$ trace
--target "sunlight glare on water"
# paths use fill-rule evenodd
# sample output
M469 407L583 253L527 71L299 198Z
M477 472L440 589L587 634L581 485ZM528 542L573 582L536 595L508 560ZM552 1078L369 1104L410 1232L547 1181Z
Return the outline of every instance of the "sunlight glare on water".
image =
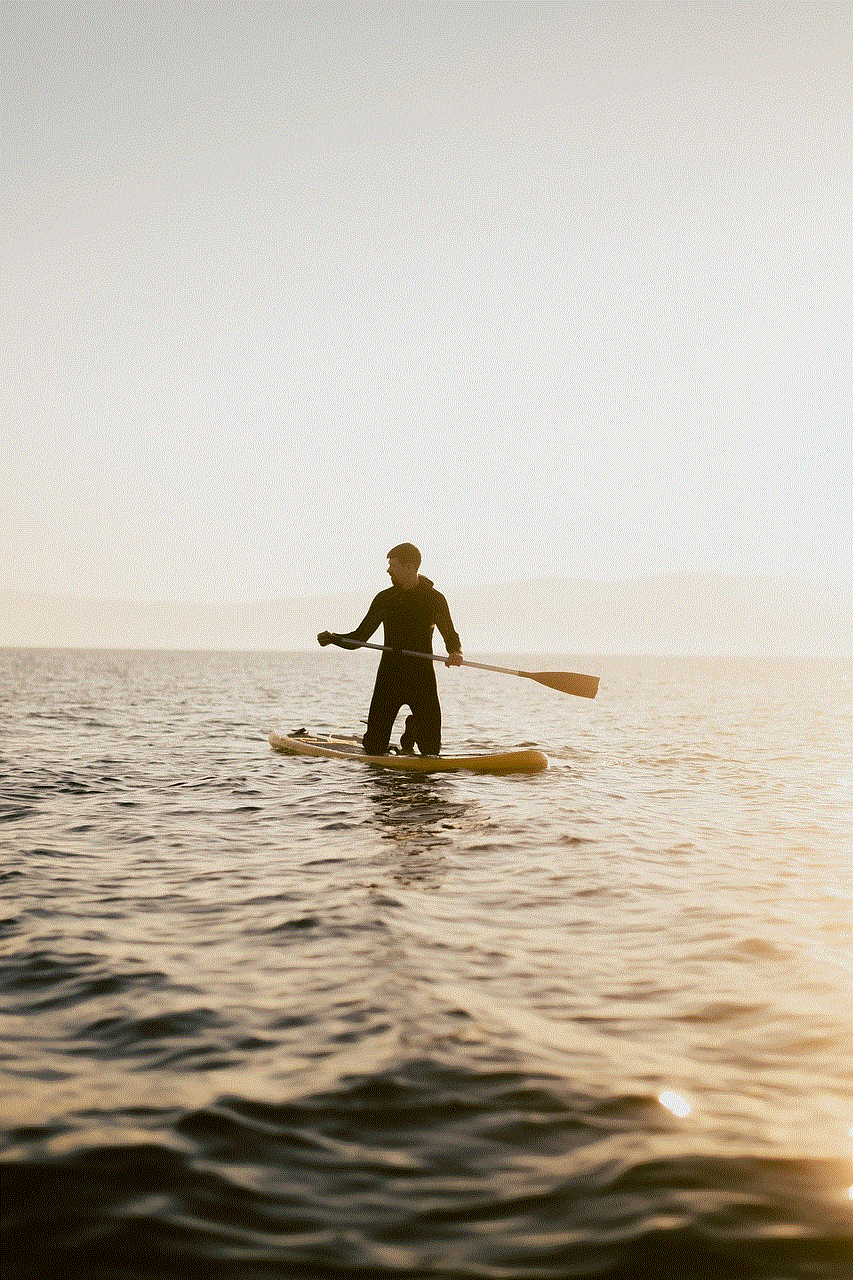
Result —
M681 1118L687 1117L693 1109L690 1103L680 1094L672 1090L664 1090L658 1095L658 1099L663 1106L673 1114Z

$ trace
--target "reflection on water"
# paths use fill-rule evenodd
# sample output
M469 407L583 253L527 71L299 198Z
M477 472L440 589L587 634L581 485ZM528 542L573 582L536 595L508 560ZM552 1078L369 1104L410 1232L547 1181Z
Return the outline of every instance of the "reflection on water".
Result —
M391 849L391 874L399 883L421 888L438 888L447 870L446 853L453 847L459 826L471 806L454 800L454 784L432 775L377 770L372 772L365 790L376 829Z

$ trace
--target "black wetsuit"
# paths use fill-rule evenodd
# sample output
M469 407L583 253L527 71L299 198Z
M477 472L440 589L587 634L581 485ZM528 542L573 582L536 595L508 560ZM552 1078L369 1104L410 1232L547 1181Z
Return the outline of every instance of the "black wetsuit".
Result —
M402 706L408 705L413 713L407 720L403 746L417 745L422 754L438 756L441 746L441 714L433 661L383 652L378 669L363 746L368 754L386 754L394 721ZM419 575L416 585L409 589L393 586L379 593L374 599L363 621L355 630L338 638L366 641L373 635L380 623L384 624L384 643L390 647L432 654L432 632L437 625L449 652L461 651L461 641L454 627L446 600L429 579Z

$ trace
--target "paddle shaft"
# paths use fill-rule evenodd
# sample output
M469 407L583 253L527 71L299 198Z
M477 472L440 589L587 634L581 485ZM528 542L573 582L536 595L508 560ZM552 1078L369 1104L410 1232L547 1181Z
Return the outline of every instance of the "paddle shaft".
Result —
M346 644L375 650L426 659L436 662L445 662L446 658L442 655L401 649L347 639ZM524 675L524 672L489 665L463 659L461 665L513 675ZM345 639L343 637L334 635L335 640Z
M594 697L598 686L598 678L569 673L529 672L486 664L463 659L459 665L531 679L537 682L560 691L586 697ZM333 640L346 640L346 646L363 647L379 651L425 659L435 662L446 662L445 656L419 651L411 651L354 640L333 634Z

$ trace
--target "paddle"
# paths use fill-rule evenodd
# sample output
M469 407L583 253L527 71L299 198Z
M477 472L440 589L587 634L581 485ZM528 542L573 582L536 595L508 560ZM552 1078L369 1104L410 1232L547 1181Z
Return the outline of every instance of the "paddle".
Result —
M467 660L463 660L461 665L531 679L548 687L564 693L582 697L595 698L598 689L599 678L570 672L532 672L510 669ZM446 661L445 656L415 651L396 649L391 647L356 641L333 633L331 640L344 642L344 647L364 647L380 651L427 659L436 662Z

